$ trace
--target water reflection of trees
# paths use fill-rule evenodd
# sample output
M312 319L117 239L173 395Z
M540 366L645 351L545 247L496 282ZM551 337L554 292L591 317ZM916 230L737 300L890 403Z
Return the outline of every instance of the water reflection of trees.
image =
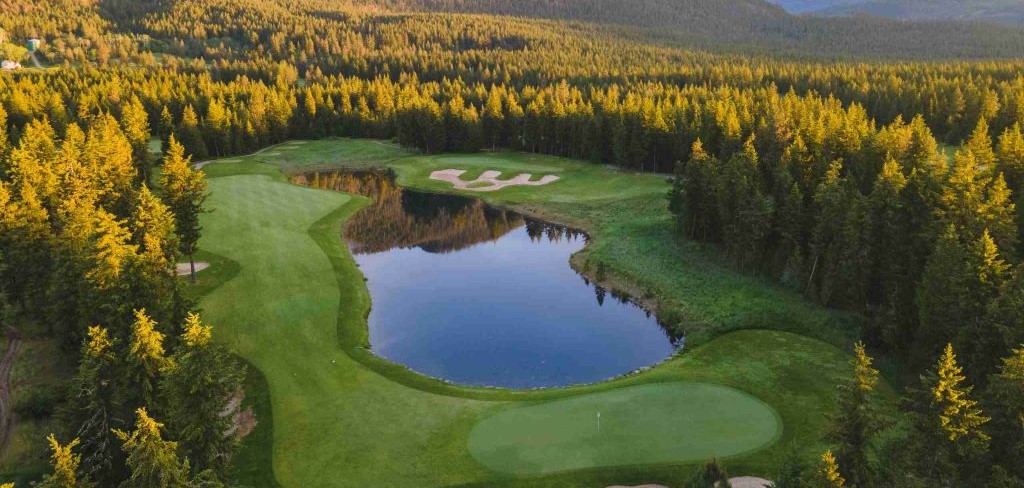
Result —
M527 222L521 214L492 207L476 199L404 190L395 183L392 175L378 171L333 171L313 173L294 177L296 183L323 189L328 189L366 196L373 200L373 205L356 213L346 225L345 236L353 253L361 254L382 252L394 248L418 247L431 253L446 253L464 249L478 243L494 241Z
M346 171L317 172L294 177L293 182L303 185L365 196L374 201L371 206L360 211L350 218L345 230L345 237L353 254L372 254L395 248L418 247L428 252L437 253L455 252L482 242L494 241L523 225L532 242L570 242L590 239L586 233L564 226L526 217L520 214L491 206L478 199L456 196L404 190L395 183L393 173L382 171ZM603 306L609 297L623 305L636 307L649 317L653 314L642 307L626 293L604 288L580 275L584 282L593 288L598 305ZM671 344L680 347L684 339L680 330L658 321Z

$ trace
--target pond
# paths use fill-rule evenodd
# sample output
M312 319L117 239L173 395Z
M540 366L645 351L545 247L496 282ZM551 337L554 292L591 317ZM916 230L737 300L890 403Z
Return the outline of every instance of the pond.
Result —
M345 239L366 280L373 303L368 323L370 345L375 354L426 375L465 385L516 388L556 387L600 381L661 362L672 354L681 341L659 325L655 317L627 299L614 295L588 281L569 266L570 256L584 247L588 238L583 232L541 221L470 198L413 191L398 187L388 173L367 171L313 173L295 178L298 183L370 197L374 203L351 217L344 229Z

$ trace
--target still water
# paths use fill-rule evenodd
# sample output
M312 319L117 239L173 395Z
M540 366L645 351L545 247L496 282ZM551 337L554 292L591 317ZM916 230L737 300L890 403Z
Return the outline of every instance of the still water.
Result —
M568 228L543 222L469 198L411 191L398 187L387 173L375 172L331 172L302 175L296 181L312 186L368 196L375 202L352 217L344 229L345 240L367 281L373 304L369 319L369 340L374 353L421 373L465 385L517 388L552 387L599 381L658 363L671 355L679 341L659 326L655 317L625 299L613 295L585 280L569 266L570 256L584 247L588 236Z

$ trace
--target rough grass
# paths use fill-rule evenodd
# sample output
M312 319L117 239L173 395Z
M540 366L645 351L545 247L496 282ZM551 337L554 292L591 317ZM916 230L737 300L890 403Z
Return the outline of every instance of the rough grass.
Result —
M67 380L72 374L73 366L57 340L37 337L32 332L22 339L21 347L12 367L11 376L11 399L15 407L31 397L43 394L60 398L67 385ZM37 480L48 468L48 448L46 436L58 430L55 418L22 418L17 420L6 448L0 457L0 480L20 482L20 486L28 486L27 482Z
M206 319L215 326L215 336L264 374L273 420L259 424L237 460L239 479L256 486L271 486L274 478L285 488L311 486L599 486L603 483L681 482L695 466L691 461L595 468L538 477L494 472L473 458L468 447L470 432L478 420L517 403L555 400L642 384L687 381L728 386L755 396L779 413L784 429L774 446L727 459L733 474L770 475L787 451L795 448L809 458L820 454L825 418L834 403L834 386L849 370L845 352L823 341L785 332L763 330L725 331L756 326L807 332L841 345L845 334L830 321L831 314L759 279L745 277L716 262L706 249L675 241L668 230L656 230L670 219L662 201L668 183L655 176L610 172L601 167L562 159L507 153L477 156L396 157L400 149L367 141L312 141L275 156L255 155L235 164L209 165L212 213L204 215L203 249L238 264L237 273L220 275L224 284L211 283L201 303ZM585 256L603 261L609 282L651 290L651 296L709 324L702 340L689 344L685 353L643 373L597 385L540 391L515 391L458 387L431 380L374 357L365 349L366 317L371 303L364 282L339 235L342 222L366 203L360 198L288 184L278 169L385 166L395 169L402 184L444 192L423 175L457 164L472 171L496 170L559 174L563 180L544 187L513 187L479 197L580 224L596 238ZM257 380L247 386L257 406L263 397ZM761 322L736 318L761 314ZM337 154L358 154L352 162Z

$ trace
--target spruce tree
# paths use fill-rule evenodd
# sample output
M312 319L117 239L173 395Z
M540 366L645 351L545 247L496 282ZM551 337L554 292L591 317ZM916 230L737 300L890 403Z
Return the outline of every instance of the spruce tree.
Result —
M81 462L81 456L72 452L79 444L79 439L75 439L63 446L57 441L52 433L47 439L51 449L50 463L53 473L45 476L41 482L32 485L36 488L91 488L94 484L79 479L79 466Z
M1001 367L990 379L986 394L987 401L991 407L993 440L992 445L994 457L1015 476L1024 479L1024 465L1020 462L1024 457L1024 343L1018 348L1013 350L1010 356L1003 358Z
M151 405L155 396L158 376L163 368L168 365L163 343L165 335L157 330L155 322L146 314L145 310L134 310L135 321L132 326L128 347L127 365L128 369L129 381L133 386L135 404L142 405Z
M210 469L219 476L226 476L226 468L237 439L233 423L232 398L240 393L244 375L243 368L230 354L220 346L211 342L212 328L202 323L198 315L191 313L187 317L180 343L160 381L160 398L169 434L179 442L180 452L190 460L197 471Z
M208 154L207 149L197 115L192 105L187 105L183 111L180 124L176 128L173 134L176 139L184 146L186 152L199 160L203 160L207 158ZM170 139L168 139L169 146L170 148Z
M149 153L150 131L148 115L142 103L137 96L133 95L129 101L122 107L120 122L125 135L131 144L134 162L142 181L148 182L150 173L149 162L150 157Z
M87 337L83 342L81 353L82 358L77 372L72 381L67 412L63 415L75 430L76 439L80 439L81 471L83 477L94 480L103 485L111 485L116 477L121 458L112 429L120 426L118 421L125 392L118 376L120 362L114 352L115 343L105 328L94 326L89 328Z
M918 306L920 313L920 325L917 331L914 343L915 353L915 362L923 362L938 352L943 344L949 342L961 325L965 324L974 316L971 311L962 307L961 297L969 296L971 279L969 260L970 254L961 241L958 229L950 224L939 239L930 258L918 289Z
M189 464L187 460L180 460L177 453L177 443L163 439L161 431L163 426L151 417L145 408L139 408L136 412L135 430L130 433L120 430L114 432L123 443L122 449L127 456L126 463L130 471L129 477L120 484L120 488L187 488L188 482Z
M175 217L175 230L180 251L189 258L191 270L191 281L195 282L194 254L202 231L199 220L207 194L207 186L204 173L190 167L191 158L185 156L184 147L171 137L164 159L162 179L163 195L165 202Z
M940 486L957 486L966 481L984 478L988 474L981 461L988 450L990 438L983 428L989 421L971 395L972 387L967 384L961 368L958 364L951 344L947 344L936 365L921 377L921 388L913 392L909 414L913 427L903 454L908 475L920 482Z
M827 450L821 457L817 466L800 485L806 488L842 488L846 487L846 482L840 473L839 467L836 459L831 450Z
M874 469L869 462L870 442L885 424L877 410L876 388L880 374L872 365L873 360L867 355L863 343L858 342L854 347L855 357L851 362L854 370L853 376L848 383L840 386L838 413L831 420L831 427L826 438L838 446L836 454L837 462L850 485L856 487L873 487L874 478Z

